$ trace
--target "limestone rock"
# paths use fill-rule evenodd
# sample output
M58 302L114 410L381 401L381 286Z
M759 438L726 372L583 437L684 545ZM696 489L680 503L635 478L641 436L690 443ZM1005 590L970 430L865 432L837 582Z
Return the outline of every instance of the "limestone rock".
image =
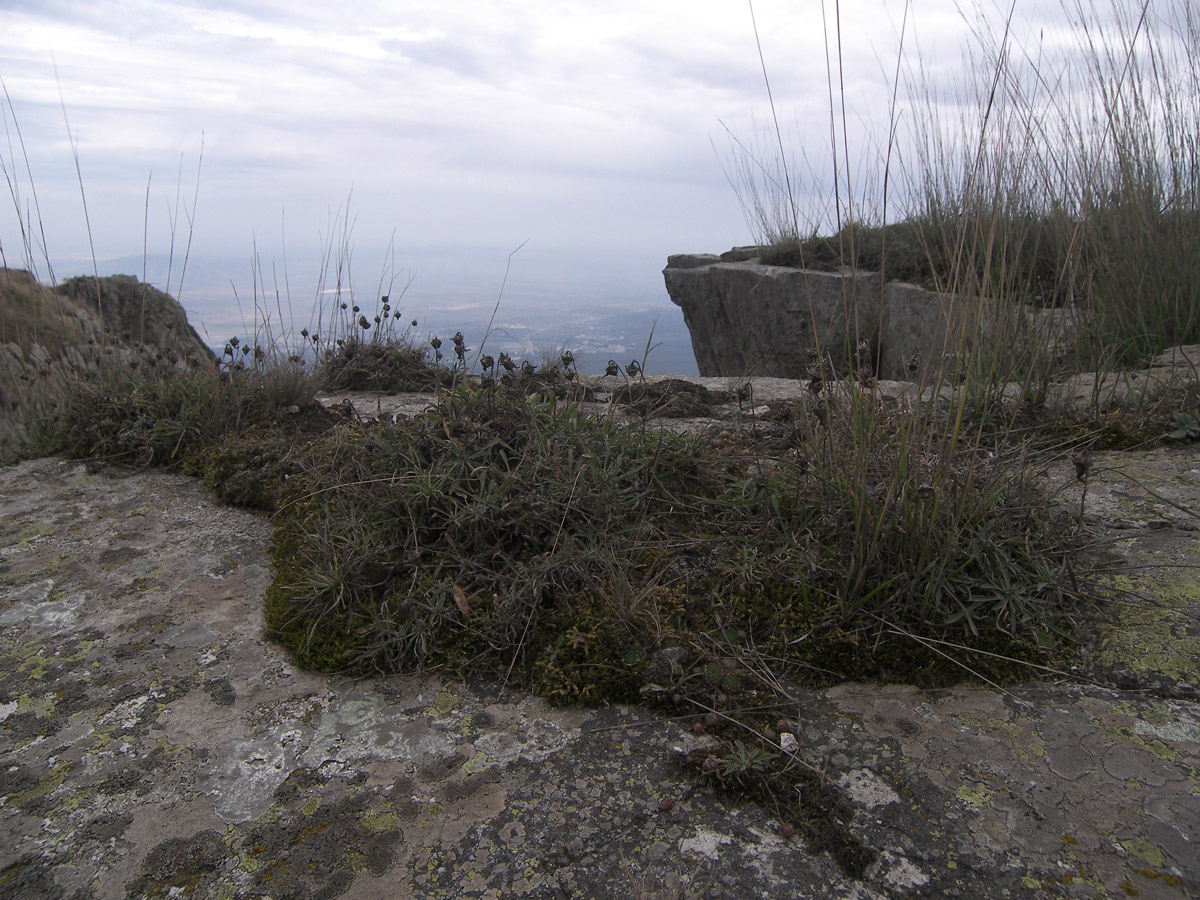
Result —
M900 282L882 283L878 273L849 269L831 272L766 265L745 255L754 248L735 248L719 257L707 253L670 256L663 275L671 300L682 309L701 375L733 377L751 375L787 378L809 378L818 355L839 363L851 360L880 378L904 380L918 376L917 361L926 363L956 349L955 335L974 332L980 315L990 315L990 306ZM1035 324L1050 315L1030 312Z

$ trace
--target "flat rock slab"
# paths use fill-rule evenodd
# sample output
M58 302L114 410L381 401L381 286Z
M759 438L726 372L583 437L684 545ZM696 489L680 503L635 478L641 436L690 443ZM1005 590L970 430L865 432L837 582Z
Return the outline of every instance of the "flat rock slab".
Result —
M191 479L43 459L0 470L0 896L7 898L187 898L664 897L1196 897L1200 890L1200 706L1183 695L1046 682L1008 691L964 687L940 692L851 684L794 698L807 744L798 751L844 798L858 865L779 836L774 812L699 789L676 762L695 745L688 723L642 710L556 708L518 692L418 676L348 681L299 671L261 635L261 596L270 579L267 518L219 506ZM1145 526L1130 512L1129 538L1174 535L1171 560L1185 552L1182 528ZM1196 608L1181 600L1179 630Z

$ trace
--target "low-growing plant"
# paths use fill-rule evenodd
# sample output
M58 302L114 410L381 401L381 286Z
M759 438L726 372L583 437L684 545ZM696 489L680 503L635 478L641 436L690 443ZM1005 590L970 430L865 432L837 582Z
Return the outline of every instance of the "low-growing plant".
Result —
M740 632L812 684L862 676L937 682L959 677L967 668L947 674L949 656L967 667L972 646L1027 659L1041 658L1061 637L1073 596L1063 587L1067 546L1032 484L979 453L943 458L937 445L914 446L902 410L882 415L868 395L807 401L789 458L750 458L714 454L698 438L583 414L574 404L463 383L416 421L336 428L304 449L277 515L277 578L268 600L269 626L305 664L324 669L407 671L438 667L511 679L557 700L633 700L651 681L667 679L711 699L736 693L738 679L712 662L705 634ZM966 648L960 655L913 645L909 632ZM977 668L1006 678L1006 666L984 660Z
M1174 440L1183 441L1192 441L1200 439L1200 423L1195 416L1185 412L1177 412L1172 418L1170 425L1172 429L1168 436Z
M38 430L40 438L30 451L36 454L57 453L75 457L93 457L131 465L180 466L188 452L214 445L221 437L298 404L311 402L313 387L311 379L297 363L268 359L261 347L246 347L246 355L232 349L223 363L189 362L151 350L115 353L106 364L95 370L76 372L57 407L42 420Z

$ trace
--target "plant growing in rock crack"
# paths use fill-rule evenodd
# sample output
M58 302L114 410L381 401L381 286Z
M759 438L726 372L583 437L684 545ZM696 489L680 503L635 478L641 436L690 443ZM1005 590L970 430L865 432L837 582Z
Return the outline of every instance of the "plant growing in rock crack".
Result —
M1168 436L1175 441L1192 441L1200 439L1200 421L1194 416L1185 412L1176 412L1170 423L1171 431Z

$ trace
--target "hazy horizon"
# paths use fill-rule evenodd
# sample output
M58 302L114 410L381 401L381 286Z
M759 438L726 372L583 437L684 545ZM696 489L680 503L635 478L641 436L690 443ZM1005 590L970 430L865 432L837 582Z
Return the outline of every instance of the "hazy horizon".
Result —
M564 327L604 311L655 310L667 320L678 314L667 298L660 271L671 253L721 251L755 241L728 172L753 157L768 165L777 153L773 112L797 181L792 187L811 224L836 219L831 198L879 196L882 157L896 131L896 162L903 156L905 128L920 122L930 101L950 125L982 99L969 94L980 41L1009 40L1020 65L1043 53L1071 55L1079 40L1071 13L1035 0L1020 0L1011 8L984 0L960 10L956 0L851 0L814 12L782 0L731 4L714 0L606 1L494 0L447 5L431 0L350 0L330 7L256 0L0 0L0 106L7 142L0 155L11 202L0 204L0 249L5 263L60 275L91 270L92 262L190 257L181 299L212 335L228 332L240 319L233 293L252 306L256 280L270 297L285 270L292 299L312 300L321 256L350 246L354 286L368 296L394 272L416 272L406 303L426 321L494 305L513 249L502 309L560 316ZM1170 0L1153 0L1146 27L1156 27ZM773 109L764 84L763 65L770 75Z
M506 284L502 265L492 284L459 278L453 289L423 290L421 270L400 270L394 280L379 275L364 279L352 272L342 296L370 310L384 293L390 296L404 323L418 321L413 333L422 343L434 334L444 338L461 330L473 348L490 328L489 349L537 362L546 353L570 349L577 355L582 372L600 374L611 357L624 365L632 359L646 360L648 372L694 376L698 371L681 310L669 301L664 287L658 292L613 289L607 295L587 286L586 272L564 260L553 278L544 264L538 280L541 296L522 289L521 252L513 256ZM336 289L331 278L321 297L317 293L319 260L289 261L287 274L265 262L257 280L250 260L189 258L185 270L181 259L128 257L70 264L54 273L58 282L79 275L131 275L173 295L182 305L194 330L218 353L231 336L243 337L265 323L276 337L305 328L315 331L322 311L327 319ZM441 260L441 271L453 266L453 258ZM167 289L168 265L171 270L171 289ZM650 339L654 349L647 356L646 345Z

